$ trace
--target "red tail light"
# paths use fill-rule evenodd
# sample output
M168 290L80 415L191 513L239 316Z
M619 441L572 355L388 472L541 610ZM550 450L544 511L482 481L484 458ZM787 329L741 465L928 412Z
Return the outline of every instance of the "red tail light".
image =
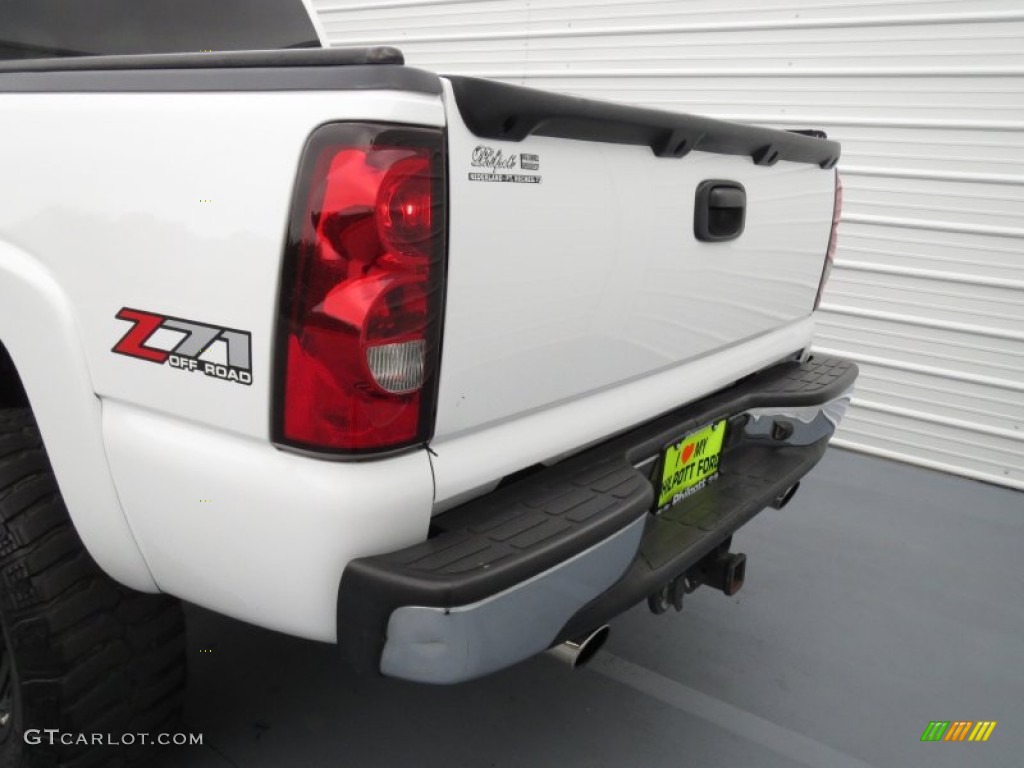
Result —
M836 172L835 179L834 208L829 241L822 273L814 305L815 311L819 308L826 285L834 262L838 241L838 229L842 214L843 200L843 187L840 175Z
M342 123L322 126L310 138L301 162L282 274L275 376L274 442L321 452L366 453L387 451L427 441L430 435L439 350L446 221L443 144L441 131L370 124Z

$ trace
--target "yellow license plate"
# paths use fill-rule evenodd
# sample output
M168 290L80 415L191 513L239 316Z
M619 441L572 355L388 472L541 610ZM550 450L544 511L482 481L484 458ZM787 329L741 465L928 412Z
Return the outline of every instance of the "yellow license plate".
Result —
M662 465L662 474L658 506L660 508L673 504L702 489L719 472L719 460L726 428L726 421L724 419L689 434L677 443L670 445L665 449Z

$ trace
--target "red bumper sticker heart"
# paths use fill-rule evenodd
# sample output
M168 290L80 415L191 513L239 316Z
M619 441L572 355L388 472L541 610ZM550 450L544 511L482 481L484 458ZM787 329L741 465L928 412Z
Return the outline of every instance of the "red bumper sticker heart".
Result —
M681 463L686 464L692 455L695 447L694 443L690 443L685 446L682 453Z

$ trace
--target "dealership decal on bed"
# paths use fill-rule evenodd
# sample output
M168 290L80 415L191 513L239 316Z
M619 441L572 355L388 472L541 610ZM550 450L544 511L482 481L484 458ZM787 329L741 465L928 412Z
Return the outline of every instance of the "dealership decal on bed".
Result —
M117 319L133 323L113 347L112 352L187 371L199 372L211 377L248 385L252 384L251 363L251 336L249 332L147 312L125 307L116 314Z
M470 181L527 183L540 183L542 177L535 172L540 171L540 157L535 154L504 154L503 150L479 144L473 151L470 163L472 167L486 170L488 172L471 172L467 175ZM517 170L524 171L517 174Z

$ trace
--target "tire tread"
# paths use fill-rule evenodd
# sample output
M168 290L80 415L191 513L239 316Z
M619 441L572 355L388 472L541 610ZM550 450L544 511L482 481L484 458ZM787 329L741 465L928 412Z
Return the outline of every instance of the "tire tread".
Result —
M184 620L179 601L165 596L142 594L126 588L107 576L90 557L71 521L60 494L31 413L26 409L0 410L0 612L21 680L23 727L56 728L75 733L137 733L162 724L172 729L179 716L185 679L185 647ZM142 749L86 749L43 744L26 751L20 764L77 767L127 765Z

